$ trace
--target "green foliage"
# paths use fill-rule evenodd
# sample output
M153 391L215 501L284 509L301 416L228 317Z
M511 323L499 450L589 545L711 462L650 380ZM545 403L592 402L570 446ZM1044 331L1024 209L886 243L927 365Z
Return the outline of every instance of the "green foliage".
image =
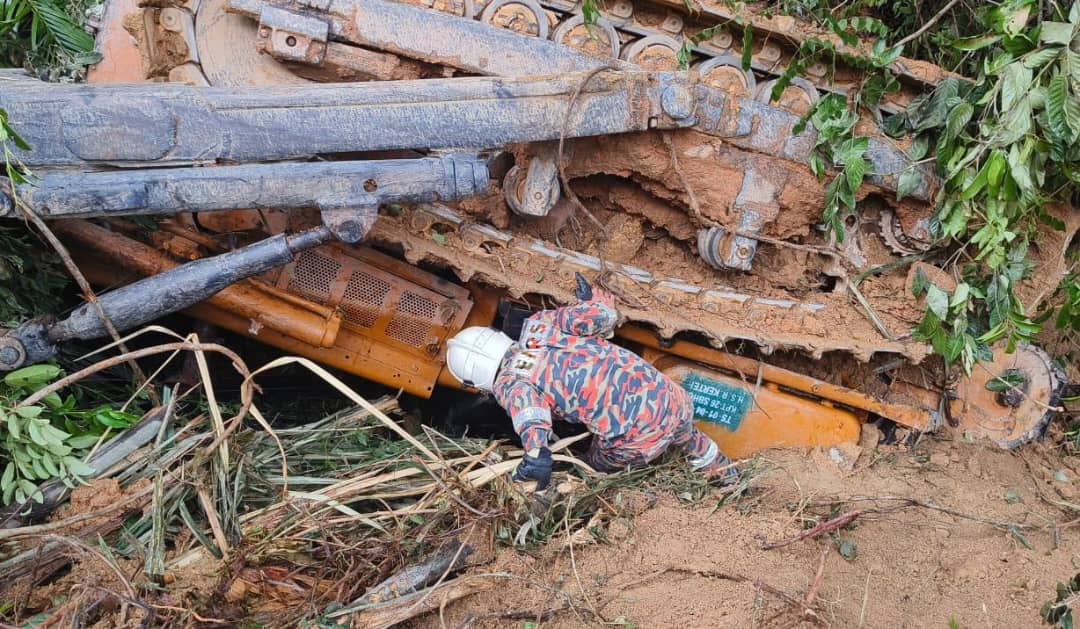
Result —
M1073 629L1073 618L1070 604L1080 598L1080 574L1076 574L1072 579L1063 583L1059 582L1056 587L1056 595L1054 599L1045 603L1040 610L1040 616L1044 622L1052 627L1063 629Z
M676 55L680 70L688 70L691 64L694 47L710 39L716 34L728 26L729 22L723 22L704 29L696 35L684 39L682 44ZM743 70L749 70L752 56L752 50L753 32L751 28L745 27L743 33L743 50L741 62ZM733 22L740 26L744 26L741 19L736 18Z
M855 211L855 195L871 165L864 157L869 144L868 138L855 135L854 129L858 116L847 107L846 101L838 95L828 94L822 98L792 132L797 134L802 132L808 121L818 131L815 148L810 160L810 167L819 180L824 180L827 167L840 171L827 186L823 219L827 228L832 231L838 241L843 242L842 220L845 216Z
M591 26L596 24L600 16L600 13L595 0L583 0L582 5L582 11L583 21L586 26Z
M0 326L12 327L26 318L45 312L54 312L61 304L61 290L67 283L67 279L58 260L53 256L44 254L33 246L25 228L0 226ZM6 112L0 108L0 149L4 162L4 170L9 182L24 183L31 179L30 173L21 165L12 147L28 150L28 146L8 124Z
M53 256L41 251L35 247L25 229L0 226L0 326L13 327L27 318L48 312L56 312L63 303L63 288L67 285L68 280L59 261Z
M887 131L911 134L917 141L936 146L935 165L945 183L937 197L936 234L958 242L973 263L964 271L972 290L945 312L928 310L919 330L920 336L930 339L947 359L962 355L967 368L976 347L1005 339L1010 343L1032 339L1041 326L1030 318L1015 295L1016 284L1029 272L1026 253L1040 221L1060 227L1043 209L1049 203L1070 201L1080 177L1080 55L1072 49L1080 47L1080 5L1074 5L1066 16L1058 9L1057 20L1028 25L1035 6L1033 0L1010 0L985 12L985 34L961 39L955 45L965 51L979 51L982 60L979 78L973 83L950 78L889 121ZM1060 322L1063 329L1074 325L1073 295L1066 285Z
M923 0L919 2L904 0L774 0L767 4L773 12L794 16L827 29L874 38L891 38L896 41L913 34L946 4L948 0ZM935 26L907 45L907 56L927 60L946 68L965 74L971 73L970 59L966 53L953 48L950 44L959 37L982 27L978 17L983 3L958 3L939 18Z
M61 3L54 0L4 0L0 5L0 66L7 65L17 66L26 63L35 67L63 68L66 74L78 74L82 67L97 62L101 57L93 52L94 40L81 26L81 15L89 3L85 0Z
M40 404L25 406L17 405L28 395L39 390L61 375L61 369L53 365L39 364L8 373L0 385L0 465L0 504L24 503L27 499L43 500L37 484L56 478L70 487L93 471L81 460L91 447L111 431L124 429L138 420L137 416L106 406L85 410L78 409L76 400L71 396L64 398L54 392L43 398Z

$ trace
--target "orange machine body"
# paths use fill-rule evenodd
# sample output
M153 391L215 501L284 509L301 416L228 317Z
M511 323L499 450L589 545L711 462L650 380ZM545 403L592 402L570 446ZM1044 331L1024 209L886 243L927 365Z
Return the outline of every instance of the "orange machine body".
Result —
M696 426L717 443L723 453L732 458L743 458L766 449L776 447L827 447L858 440L861 426L860 418L853 412L833 406L825 401L808 398L768 382L758 383L725 374L713 369L650 349L646 355L659 369L684 387L694 401Z

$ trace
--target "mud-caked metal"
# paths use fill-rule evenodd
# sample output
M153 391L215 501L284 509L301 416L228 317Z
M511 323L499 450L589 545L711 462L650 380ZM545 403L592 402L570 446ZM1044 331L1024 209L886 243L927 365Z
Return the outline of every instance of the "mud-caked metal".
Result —
M89 339L107 336L107 327L100 317L99 308L117 330L131 329L165 315L177 312L204 300L237 282L290 262L299 253L330 241L333 237L329 228L323 226L292 235L281 234L229 252L193 261L165 272L135 282L103 294L93 303L86 303L60 322L30 321L0 337L0 370L8 371L52 357L60 344L75 339Z

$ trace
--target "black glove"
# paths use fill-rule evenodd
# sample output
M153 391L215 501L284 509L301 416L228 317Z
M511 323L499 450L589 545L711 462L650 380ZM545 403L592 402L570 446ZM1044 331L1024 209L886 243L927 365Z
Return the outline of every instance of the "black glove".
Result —
M591 300L593 296L592 288L586 279L579 273L575 271L575 278L576 284L575 291L575 295L578 300L582 302Z
M546 489L551 480L553 459L551 451L546 447L540 449L539 454L534 457L526 454L513 474L512 479L516 481L536 481L538 492Z

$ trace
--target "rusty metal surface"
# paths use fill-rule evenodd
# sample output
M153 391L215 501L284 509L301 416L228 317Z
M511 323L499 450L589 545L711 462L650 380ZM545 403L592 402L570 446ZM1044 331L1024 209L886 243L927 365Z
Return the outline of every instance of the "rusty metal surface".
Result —
M331 32L345 40L481 74L512 77L590 70L604 66L600 60L538 37L522 37L514 31L388 0L349 0L329 4L325 11L290 5L299 20L317 15L329 21ZM797 79L781 99L779 108L767 102L772 83L764 83L751 90L752 74L741 87L709 77L716 64L706 64L701 75L709 79L693 85L693 97L685 102L685 116L694 115L696 129L730 139L735 146L806 163L816 136L812 128L793 138L791 131L818 96L816 87L804 79ZM867 182L894 191L901 173L914 167L922 180L911 196L929 201L937 184L929 167L913 164L892 140L873 137L866 155L872 164ZM629 63L604 62L624 70L637 66L650 71L669 72L679 69L675 58L681 43L666 35L656 35L639 40L622 53ZM721 255L726 266L745 270L753 253L754 241L739 237L734 249ZM255 17L267 11L280 11L270 0L231 0L231 9ZM763 219L759 208L746 211L747 232L754 232ZM667 113L678 119L673 106L666 106ZM750 198L744 204L768 203ZM747 251L747 257L741 259L735 251ZM660 58L654 49L667 51ZM667 88L661 95L677 93ZM578 55L568 62L567 54Z
M674 69L675 52L686 44L694 69L708 74L718 57L742 57L743 28L751 28L755 33L750 57L752 70L767 78L779 76L796 57L798 45L809 37L829 39L842 50L867 52L863 42L852 49L834 35L784 16L773 16L712 2L696 5L691 12L681 0L620 1L601 7L600 26L586 33L579 3L569 0L499 3L439 2L427 3L434 18L426 18L414 6L399 11L393 3L356 2L361 10L354 21L353 4L252 0L233 0L234 10L246 13L225 13L226 0L202 0L197 6L195 39L203 57L204 75L211 85L260 85L298 81L288 68L268 56L256 54L256 24L263 8L270 7L327 20L335 37L420 58L436 59L443 64L481 74L492 73L492 67L503 67L503 75L541 73L538 58L508 58L499 42L462 57L428 54L418 41L443 39L440 18L453 18L501 27L510 35L526 35L539 42L539 31L551 29L551 40L586 56L610 61L626 55L644 39L668 38L669 42L664 49L668 52L644 55L649 59L667 59L665 68ZM901 58L891 67L902 79L902 93L886 95L881 108L886 111L897 111L924 89L953 74L927 63ZM806 77L819 89L845 94L863 78L860 71L845 66L840 58L831 70L821 63L809 66ZM714 36L700 42L690 39L708 27ZM540 9L546 19L534 19ZM335 80L318 76L316 80Z
M240 280L252 277L288 262L294 255L331 239L330 231L324 226L291 235L279 234L229 252L189 262L109 291L97 297L96 302L83 304L65 318L56 322L30 321L7 333L0 348L0 368L9 370L44 360L52 356L60 344L75 339L92 339L106 336L107 330L101 314L119 331L128 330L156 319L179 311L207 299Z
M87 74L87 81L93 83L133 83L140 82L145 78L144 56L133 36L124 29L124 20L126 16L136 14L138 7L138 0L110 0L106 5L104 14L97 38L97 50L102 56L101 61L89 67Z
M249 278L286 263L300 252L328 241L331 237L327 228L317 228L292 235L277 235L230 252L190 262L139 281L107 292L97 298L98 303L117 330L126 330L183 309L208 298L242 279ZM56 344L73 339L90 339L105 336L107 331L93 304L84 304L67 317L49 328L49 339Z
M469 290L365 247L325 245L303 254L275 274L274 284L268 285L258 278L241 281L206 301L189 307L184 311L195 317L268 344L417 396L429 397L440 375L445 359L445 341L470 320L472 305ZM145 245L119 234L100 235L103 229L82 221L57 222L57 233L77 251L77 261L96 285L114 285L132 273L154 272L175 262Z

